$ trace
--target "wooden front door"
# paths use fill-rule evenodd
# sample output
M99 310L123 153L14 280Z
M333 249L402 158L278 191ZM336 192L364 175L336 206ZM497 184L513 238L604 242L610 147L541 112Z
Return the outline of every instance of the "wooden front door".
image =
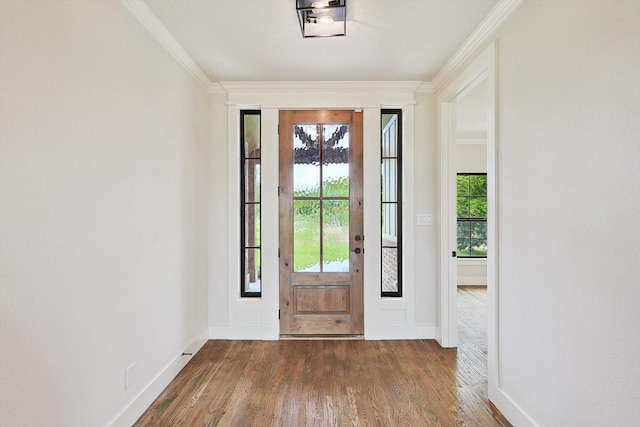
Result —
M281 111L279 128L280 148L279 220L280 226L280 335L360 335L364 334L363 309L363 250L362 143L362 113L351 111Z

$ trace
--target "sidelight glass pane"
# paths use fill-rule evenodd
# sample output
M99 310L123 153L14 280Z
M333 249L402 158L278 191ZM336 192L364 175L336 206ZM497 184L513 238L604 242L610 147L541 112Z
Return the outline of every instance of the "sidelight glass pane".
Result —
M320 159L319 136L319 125L295 125L293 130L294 134L294 154L293 179L294 195L297 197L318 197L320 185Z
M255 157L260 158L260 114L243 114L242 119L242 126L244 133L243 137L244 157L246 158Z
M244 184L245 182L244 194L245 202L260 202L260 159L246 159L244 166Z
M261 297L260 278L261 210L260 206L261 194L261 171L260 112L256 110L242 110L240 114L240 126L241 130L240 141L240 190L241 194L239 210L241 218L240 243L241 241L240 256L241 260L240 267L241 280L240 293L242 297Z
M381 294L385 297L402 297L402 291L402 212L401 208L402 196L402 110L383 110L381 116L381 170L380 175L381 197L381 226L382 230L381 247L382 262L381 273Z
M250 249L245 249L243 270L244 278L244 292L251 293L261 291L261 249L252 248Z
M381 167L382 201L385 202L397 202L398 180L398 161L395 159L383 159Z
M397 274L398 270L398 248L382 248L382 292L398 292L398 278Z
M323 203L323 228L322 232L323 240L323 266L322 270L326 272L349 272L349 200L325 200Z
M382 152L381 150L382 157L398 157L397 151L398 133L398 114L383 114L381 118L383 127L382 134Z
M294 200L294 240L293 249L294 271L320 272L320 200Z
M349 127L346 125L323 125L323 150L322 157L323 197L349 197Z
M253 247L260 246L261 225L260 222L261 218L260 213L260 204L246 204L245 207L244 220L245 240L244 245L247 247Z
M382 234L383 238L382 245L385 246L395 246L397 241L398 232L397 203L382 203ZM388 243L390 242L395 242L392 244Z

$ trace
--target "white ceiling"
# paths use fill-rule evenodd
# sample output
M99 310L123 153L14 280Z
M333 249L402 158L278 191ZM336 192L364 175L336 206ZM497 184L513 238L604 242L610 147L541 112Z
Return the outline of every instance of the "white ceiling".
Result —
M295 0L145 0L148 6L208 77L212 81L228 82L237 81L431 81L495 6L499 0L347 0L347 37L302 39L295 9Z

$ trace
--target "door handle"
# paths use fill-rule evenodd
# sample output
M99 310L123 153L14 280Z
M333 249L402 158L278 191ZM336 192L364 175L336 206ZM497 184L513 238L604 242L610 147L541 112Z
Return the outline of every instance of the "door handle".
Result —
M353 251L354 253L359 254L362 252L361 248L355 248Z
M357 241L363 240L363 236L357 235L355 235L354 238Z

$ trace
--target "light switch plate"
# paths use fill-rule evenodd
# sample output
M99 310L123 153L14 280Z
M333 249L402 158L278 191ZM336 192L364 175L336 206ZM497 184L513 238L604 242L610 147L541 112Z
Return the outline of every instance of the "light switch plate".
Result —
M433 215L431 214L417 214L417 225L422 226L426 226L433 225Z

